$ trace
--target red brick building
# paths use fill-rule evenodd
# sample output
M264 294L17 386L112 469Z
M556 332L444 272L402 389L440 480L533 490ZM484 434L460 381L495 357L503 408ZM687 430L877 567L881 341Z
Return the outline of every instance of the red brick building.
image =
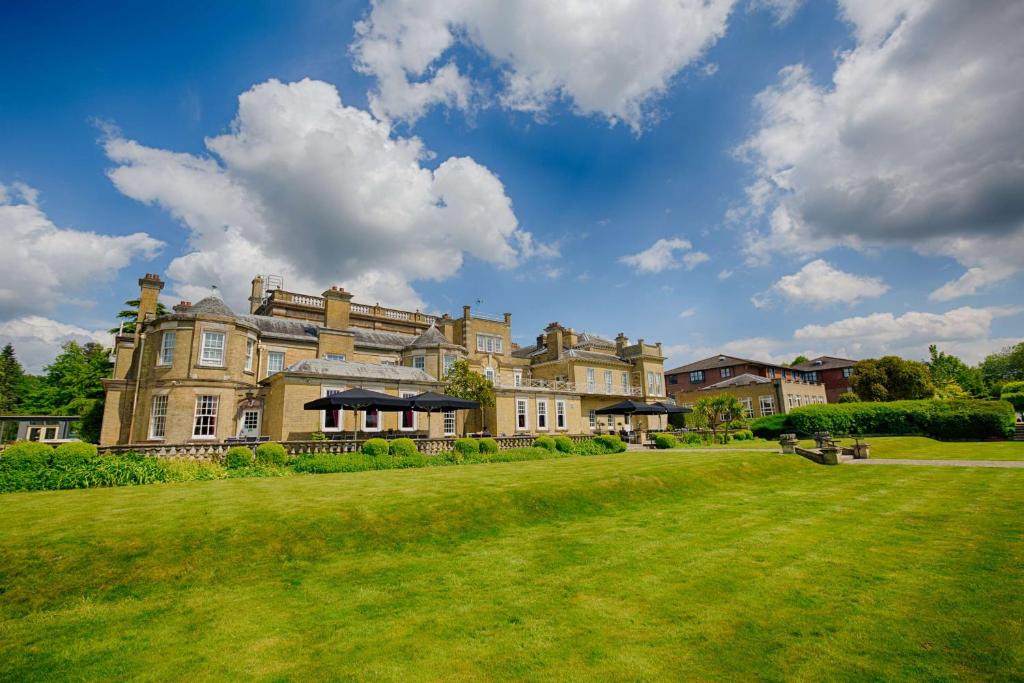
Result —
M803 381L805 379L801 370L774 364L724 355L718 355L671 369L665 372L665 385L669 396L679 392L693 391L744 374L749 374L766 378Z
M840 394L852 391L849 380L856 361L837 357L822 356L807 362L793 366L793 369L802 372L806 380L822 382L825 386L828 403L838 402Z

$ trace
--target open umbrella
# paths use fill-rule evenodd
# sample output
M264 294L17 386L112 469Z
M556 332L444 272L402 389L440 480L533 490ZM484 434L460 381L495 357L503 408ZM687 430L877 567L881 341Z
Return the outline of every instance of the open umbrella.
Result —
M657 402L657 404L665 408L668 414L684 414L693 412L691 408L680 406L672 402ZM685 427L685 418L683 418L683 425L681 426Z
M665 414L669 411L663 405L657 404L649 404L630 400L626 400L621 402L599 409L594 412L598 415L656 415Z
M431 416L433 412L442 412L456 410L479 408L480 402L432 392L424 392L408 399L414 412L428 412L428 436L430 431Z
M334 394L310 401L304 404L305 410L336 410L351 409L355 411L375 410L390 412L398 412L411 408L411 399L401 398L369 390L356 388ZM358 414L356 420L356 437L359 430Z

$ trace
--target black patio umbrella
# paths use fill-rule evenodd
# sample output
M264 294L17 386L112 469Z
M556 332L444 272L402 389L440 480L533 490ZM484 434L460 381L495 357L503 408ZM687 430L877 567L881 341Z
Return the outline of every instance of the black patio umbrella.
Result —
M370 390L355 388L310 401L304 404L305 410L336 410L351 409L355 411L375 410L389 412L398 412L409 409L411 405L410 399L396 397ZM357 416L355 432L357 436L359 423Z
M626 400L621 402L599 409L594 412L598 415L657 415L666 414L668 411L665 407L659 404L649 404L630 400Z
M412 410L419 412L428 412L428 437L430 432L431 417L433 412L441 412L454 410L480 408L480 402L432 392L425 392L407 399L411 402Z
M674 403L662 402L657 402L656 405L659 405L665 408L668 414L680 414L692 412L692 408L681 406Z

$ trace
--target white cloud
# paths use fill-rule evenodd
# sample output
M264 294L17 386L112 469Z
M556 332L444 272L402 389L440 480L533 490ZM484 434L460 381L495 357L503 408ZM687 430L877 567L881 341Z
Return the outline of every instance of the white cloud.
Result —
M717 276L718 280L723 281L728 279L732 277L735 272L730 269L724 269L719 272Z
M90 330L80 327L63 323L37 315L29 315L0 323L0 346L12 343L18 359L26 370L31 373L40 373L45 366L52 362L61 349L62 345L70 341L75 341L81 344L94 342L109 348L112 344L112 338L109 332L102 330Z
M841 244L853 247L908 245L925 254L953 257L969 271L932 294L935 301L975 293L1021 270L1024 259L1024 140L1018 123L1024 107L1024 83L1018 68L1024 56L1024 3L995 1L968 4L959 0L903 0L863 2L841 1L843 17L852 24L857 44L841 55L829 86L817 86L804 64L783 69L779 83L764 90L755 100L761 117L756 131L738 150L755 171L745 206L730 213L730 217L755 221L767 216L767 230L750 233L746 247L751 261L763 261L775 252L810 255Z
M634 254L620 257L619 261L635 268L638 273L658 273L672 269L678 269L685 266L688 271L711 258L701 251L692 251L692 242L682 238L661 238L645 250ZM681 251L682 255L677 258L677 253Z
M749 6L750 9L765 9L775 15L777 24L783 24L792 18L792 17L803 3L803 0L752 0Z
M838 269L823 260L819 259L806 264L796 273L782 277L765 292L752 297L752 302L756 308L763 308L771 305L778 296L790 302L818 306L833 304L855 304L865 299L876 298L888 291L889 287L880 278L851 274Z
M6 187L0 184L0 233L3 237L3 247L0 251L0 271L3 275L0 285L0 321L33 312L53 311L58 303L77 299L82 289L110 280L134 258L153 258L164 244L142 232L121 236L104 235L93 232L57 227L38 206L38 191L20 182Z
M191 253L175 259L167 270L183 296L215 283L231 303L244 303L252 275L268 272L283 275L286 287L315 293L332 284L343 284L361 300L408 307L424 306L411 284L417 280L443 280L457 273L467 253L504 269L516 266L523 257L552 258L558 248L538 243L521 229L499 178L469 157L451 157L432 170L422 163L432 156L419 139L395 137L391 128L364 111L343 104L334 85L308 79L287 85L274 80L257 85L239 97L239 110L230 132L204 141L215 158L149 148L114 133L104 143L109 158L119 164L108 173L119 190L127 196L163 207L189 228Z
M680 312L678 317L681 319L685 319L695 316L697 311L695 307L690 307L685 309Z
M377 78L377 89L370 94L371 109L379 118L414 121L430 107L438 104L467 109L479 100L484 87L468 78L465 65L460 69L454 47L469 47L500 72L497 97L506 109L543 113L555 100L566 99L579 115L599 115L613 123L621 121L639 131L650 114L651 101L667 89L673 77L696 60L725 33L727 20L735 0L617 0L613 2L550 2L546 0L506 0L495 4L460 0L377 0L367 18L356 25L357 37L351 48L358 70Z

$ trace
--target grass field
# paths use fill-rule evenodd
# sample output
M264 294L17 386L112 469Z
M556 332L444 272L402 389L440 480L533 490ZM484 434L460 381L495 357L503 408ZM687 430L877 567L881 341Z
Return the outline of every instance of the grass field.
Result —
M917 467L819 467L799 457L730 450L718 453L648 452L519 463L4 495L0 502L0 680L109 679L174 680L515 679L889 680L1014 679L1024 670L1024 471Z
M982 442L943 442L924 437L872 437L864 440L871 445L871 458L944 459L989 460L1024 460L1024 442L1016 441ZM800 442L805 447L814 447L813 439ZM853 439L839 439L842 444L853 444Z

